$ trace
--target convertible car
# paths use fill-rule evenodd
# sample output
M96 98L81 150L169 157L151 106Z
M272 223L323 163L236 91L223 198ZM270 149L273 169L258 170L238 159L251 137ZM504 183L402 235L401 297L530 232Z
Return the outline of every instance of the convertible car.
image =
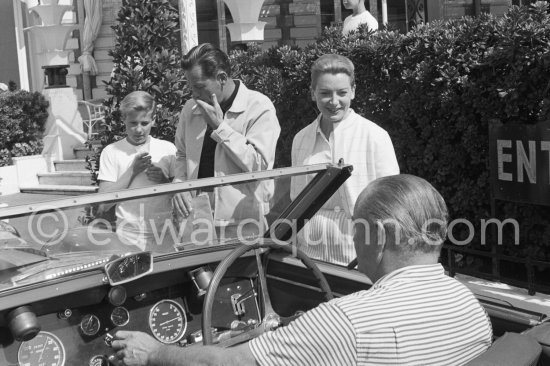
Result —
M111 337L120 329L145 331L164 343L179 347L192 347L197 344L215 344L221 347L230 347L289 323L306 311L329 299L369 288L371 281L357 270L311 259L296 247L296 238L305 221L311 217L351 174L352 166L337 164L287 168L75 197L2 208L0 218L16 231L0 231L0 366L94 366L111 365ZM550 298L544 295L531 296L521 289L471 277L455 275L470 287L487 310L493 325L495 341L492 347L468 365L550 365L547 351L550 329L546 323L550 308ZM108 206L137 208L152 231L151 235L130 240L108 215L103 214ZM170 203L173 195L192 191L192 215L185 219L173 214ZM293 177L308 174L311 178L309 185L294 199L290 199L289 190ZM234 207L221 203L212 211L212 198L222 192L231 195Z

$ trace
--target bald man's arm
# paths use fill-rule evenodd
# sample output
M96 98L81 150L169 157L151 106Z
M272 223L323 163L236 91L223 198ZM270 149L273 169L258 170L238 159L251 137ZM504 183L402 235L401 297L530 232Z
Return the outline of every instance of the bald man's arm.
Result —
M130 366L176 366L199 365L207 366L212 365L243 366L256 366L258 365L247 343L235 347L226 349L213 346L208 346L194 345L183 348L171 345L165 345L159 342L149 335L143 332L127 331L118 331L115 335L115 340L111 343L119 360L123 360L125 365Z

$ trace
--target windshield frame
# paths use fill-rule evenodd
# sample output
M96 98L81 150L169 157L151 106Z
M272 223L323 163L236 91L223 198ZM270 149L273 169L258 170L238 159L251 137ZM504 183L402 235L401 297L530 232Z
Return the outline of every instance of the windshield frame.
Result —
M197 189L212 188L217 186L266 180L287 176L319 173L325 171L331 165L323 164L317 164L308 166L284 168L248 173L243 173L218 177L190 180L185 182L161 184L154 186L139 188L134 188L102 193L96 193L53 200L39 202L32 204L19 205L2 208L0 215L0 220L20 216L60 209L99 203L116 202L132 199L145 198L171 193L178 193Z

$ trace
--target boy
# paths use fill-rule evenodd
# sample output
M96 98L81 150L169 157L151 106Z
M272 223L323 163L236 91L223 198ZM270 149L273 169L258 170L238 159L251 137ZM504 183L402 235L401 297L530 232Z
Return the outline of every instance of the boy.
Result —
M130 188L137 188L149 186L161 183L168 183L174 175L174 169L176 148L173 143L155 138L150 136L156 104L152 96L144 91L134 91L126 96L121 103L120 109L128 137L106 146L100 157L99 188L100 193ZM152 245L154 238L153 231L171 222L171 197L167 195L119 202L116 207L117 227L117 233L120 239L126 244L137 246L140 250L153 249L147 247ZM110 207L104 205L99 211L104 211Z
M378 23L376 19L370 12L366 10L364 0L343 0L343 4L346 9L350 9L354 12L352 14L345 18L343 26L343 35L346 35L355 30L362 24L366 23L370 31L374 31L378 30Z

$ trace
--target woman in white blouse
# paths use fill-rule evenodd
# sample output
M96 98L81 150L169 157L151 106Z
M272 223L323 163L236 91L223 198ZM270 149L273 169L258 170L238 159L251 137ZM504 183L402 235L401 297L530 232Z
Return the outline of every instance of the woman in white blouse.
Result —
M320 56L313 64L311 70L311 87L312 99L316 104L320 112L318 116L313 122L297 133L293 141L292 150L292 166L298 166L325 163L337 163L341 158L347 164L353 165L352 175L324 205L320 211L308 222L298 235L298 246L312 257L327 262L345 265L353 259L355 255L353 244L352 213L359 194L371 181L383 176L399 174L399 168L391 140L387 132L379 126L355 113L350 107L351 103L355 96L354 67L352 62L344 56L333 54ZM291 199L295 198L313 177L308 176L293 177L291 188Z

